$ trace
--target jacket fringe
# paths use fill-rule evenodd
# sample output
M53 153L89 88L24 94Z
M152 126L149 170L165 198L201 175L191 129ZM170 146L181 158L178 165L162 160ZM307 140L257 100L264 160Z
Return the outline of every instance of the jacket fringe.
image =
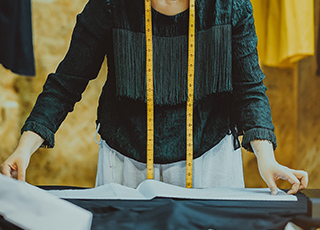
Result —
M231 25L217 25L207 30L196 33L195 74L194 100L198 100L213 93L232 91L232 64L231 29ZM173 105L182 103L187 101L187 79L188 45L188 39L187 35L173 37L163 37L153 36L154 80L154 103L157 105ZM146 101L146 55L145 34L122 29L113 29L113 35L115 44L116 90L118 96L122 96L138 100ZM208 62L213 55L213 62Z

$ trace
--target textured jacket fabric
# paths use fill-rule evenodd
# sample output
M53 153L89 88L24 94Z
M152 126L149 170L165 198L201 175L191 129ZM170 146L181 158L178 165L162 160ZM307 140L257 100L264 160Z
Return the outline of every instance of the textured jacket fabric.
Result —
M78 15L69 50L64 59L59 65L55 73L50 74L22 131L30 130L36 132L45 139L44 146L53 147L55 133L68 113L72 111L75 103L81 100L81 95L90 80L96 78L105 56L107 56L108 68L108 75L99 100L97 123L102 124L99 133L108 145L125 155L141 162L146 162L146 95L145 90L146 64L144 1L113 0L90 0L81 14ZM269 102L265 93L266 88L263 84L264 75L259 66L256 48L257 44L251 3L247 0L197 0L196 5L196 21L194 127L194 158L198 157L214 146L228 133L244 135L242 146L251 151L250 141L257 139L270 140L276 148L276 139L272 123ZM154 148L155 154L154 159L155 163L170 163L185 159L186 132L187 68L187 42L189 9L174 16L168 16L152 10L154 62L155 144Z

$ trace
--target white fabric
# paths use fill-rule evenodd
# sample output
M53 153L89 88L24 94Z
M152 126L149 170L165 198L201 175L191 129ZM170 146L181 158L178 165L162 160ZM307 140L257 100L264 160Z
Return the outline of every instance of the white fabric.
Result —
M193 188L229 187L244 188L244 182L241 149L234 150L233 143L233 135L226 135L218 144L198 158L194 159L193 164ZM104 140L101 140L100 145L96 182L96 186L100 186L112 182L135 188L143 181L147 179L147 175L146 164L129 158L121 154L108 146ZM154 179L178 186L185 187L186 164L185 160L168 164L154 164Z
M56 197L43 190L24 182L16 180L0 174L0 214L8 221L23 229L28 230L87 230L91 229L92 217L93 217L92 213L69 202L59 199Z

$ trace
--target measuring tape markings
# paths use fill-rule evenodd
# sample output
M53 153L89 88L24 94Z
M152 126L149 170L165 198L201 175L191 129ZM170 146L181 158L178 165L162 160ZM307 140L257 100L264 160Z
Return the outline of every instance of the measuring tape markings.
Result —
M189 11L189 23L188 46L188 74L187 78L188 98L186 109L186 188L192 188L193 166L193 111L194 89L195 42L195 0L190 0ZM152 35L151 0L145 0L145 19L146 41L146 73L147 107L147 179L153 179L154 148L154 99L153 76L153 58Z
M195 0L190 0L189 13L189 26L188 49L188 88L188 98L186 112L186 165L186 188L192 188L193 166L193 111L194 89L194 76L195 54Z
M146 85L147 95L147 179L153 179L153 175L154 151L154 104L153 73L153 58L152 35L152 28L151 5L151 0L145 0L145 17L146 39L146 67L147 75L146 79L147 81Z

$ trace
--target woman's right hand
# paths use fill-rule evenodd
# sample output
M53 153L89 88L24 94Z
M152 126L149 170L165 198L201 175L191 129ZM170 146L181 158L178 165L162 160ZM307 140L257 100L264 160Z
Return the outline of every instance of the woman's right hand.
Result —
M15 178L22 181L25 181L26 175L26 170L29 164L32 155L41 145L44 141L39 135L33 132L29 131L23 133L19 141L18 145L16 149L0 166L0 173L10 177Z
M26 174L26 170L29 164L30 159L31 155L30 153L19 151L15 151L9 158L0 165L0 172L5 175L23 181L25 181Z

